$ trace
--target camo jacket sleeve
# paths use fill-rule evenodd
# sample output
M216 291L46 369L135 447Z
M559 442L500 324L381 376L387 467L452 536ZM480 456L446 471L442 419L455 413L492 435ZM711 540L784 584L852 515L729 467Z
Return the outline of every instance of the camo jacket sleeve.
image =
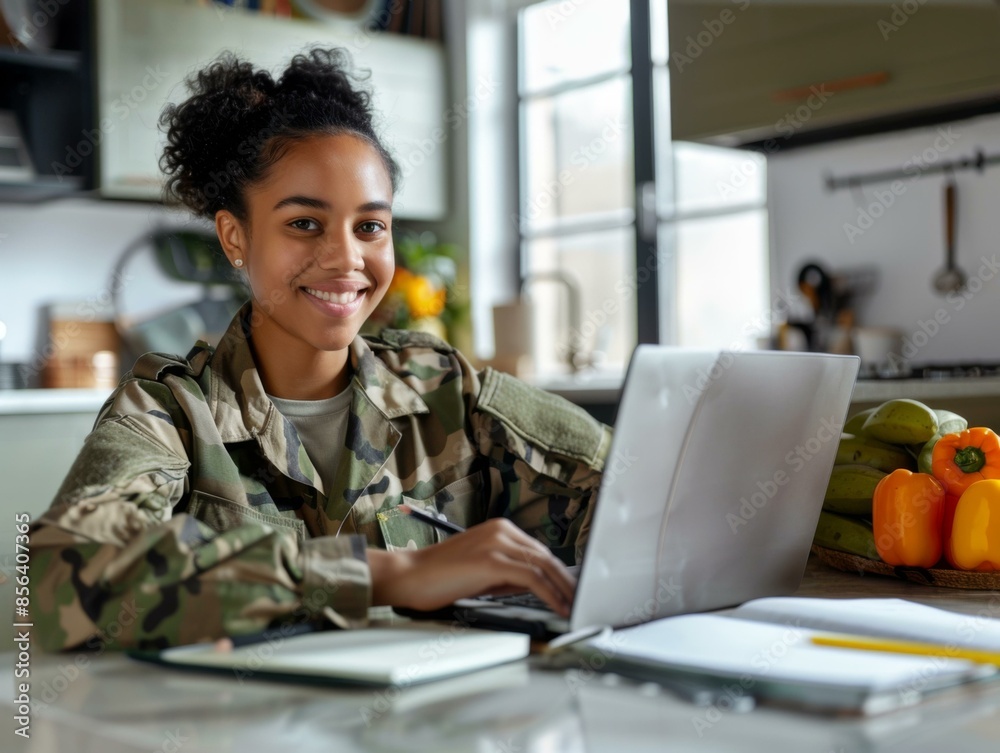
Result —
M365 626L372 595L366 548L418 548L441 541L441 533L398 513L400 503L431 507L466 527L495 516L505 516L549 545L564 561L573 562L582 546L610 439L610 430L567 402L490 369L478 373L461 354L437 339L402 332L351 343L352 395L347 438L334 488L326 489L290 422L279 413L264 392L238 316L216 350L201 343L186 360L154 353L144 356L107 402L49 510L31 526L32 633L44 650L97 647L152 649L254 632L283 623L316 620L345 628Z
M358 536L303 538L294 536L277 518L244 516L234 525L217 530L193 515L174 509L188 495L191 464L181 435L190 430L162 384L128 379L106 405L48 512L32 526L32 615L36 628L33 634L45 650L106 647L152 649L254 632L284 620L299 621L320 616L344 628L365 623L370 587L362 540Z

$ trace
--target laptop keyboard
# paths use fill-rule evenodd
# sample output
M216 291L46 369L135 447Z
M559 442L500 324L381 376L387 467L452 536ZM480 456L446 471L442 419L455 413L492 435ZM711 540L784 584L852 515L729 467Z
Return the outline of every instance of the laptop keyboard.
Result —
M551 610L548 606L541 598L530 592L525 592L521 593L496 595L484 595L476 598L479 600L486 601L507 606L517 606L533 608L545 610Z

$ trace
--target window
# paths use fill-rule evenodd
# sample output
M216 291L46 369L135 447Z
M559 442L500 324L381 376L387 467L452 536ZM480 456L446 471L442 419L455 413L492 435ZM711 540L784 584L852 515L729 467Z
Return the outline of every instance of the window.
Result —
M674 322L660 333L663 340L681 345L741 349L755 348L759 338L767 336L772 323L768 306L768 236L766 198L766 160L761 154L684 142L673 142L674 207L661 207L657 248L673 252L673 264L665 265L665 273L674 277L664 287L673 294L660 296L667 310L664 320Z
M529 5L518 14L519 210L516 219L524 293L533 306L532 340L536 373L542 376L569 371L572 364L623 372L637 339L639 317L654 317L661 342L701 347L752 348L770 329L767 304L769 285L765 158L753 153L701 144L670 141L669 72L666 53L666 3L651 3L653 102L634 102L630 3L626 0L579 4L554 1ZM636 185L633 113L650 113L657 169L654 202L645 209L655 241L656 270L638 268L636 257ZM640 310L635 291L651 274L656 276L660 311Z
M518 223L525 297L533 302L533 354L537 374L565 373L574 363L622 370L636 342L634 306L622 298L634 271L634 193L628 0L604 0L587 5L547 2L524 8L519 16L520 181Z

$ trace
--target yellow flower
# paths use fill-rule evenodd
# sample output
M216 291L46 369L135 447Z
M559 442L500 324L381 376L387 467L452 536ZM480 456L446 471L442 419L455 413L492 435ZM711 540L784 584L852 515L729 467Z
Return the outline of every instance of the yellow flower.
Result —
M430 279L421 275L417 275L405 269L397 267L388 293L399 292L404 296L411 318L415 319L438 316L445 308L446 291L434 285Z

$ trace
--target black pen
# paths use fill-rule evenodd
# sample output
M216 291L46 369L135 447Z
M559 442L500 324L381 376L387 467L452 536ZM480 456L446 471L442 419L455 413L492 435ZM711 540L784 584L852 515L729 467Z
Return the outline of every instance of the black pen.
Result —
M424 509L406 504L400 504L398 510L447 533L461 533L465 531L464 528L447 520L444 516L439 513L436 515Z

